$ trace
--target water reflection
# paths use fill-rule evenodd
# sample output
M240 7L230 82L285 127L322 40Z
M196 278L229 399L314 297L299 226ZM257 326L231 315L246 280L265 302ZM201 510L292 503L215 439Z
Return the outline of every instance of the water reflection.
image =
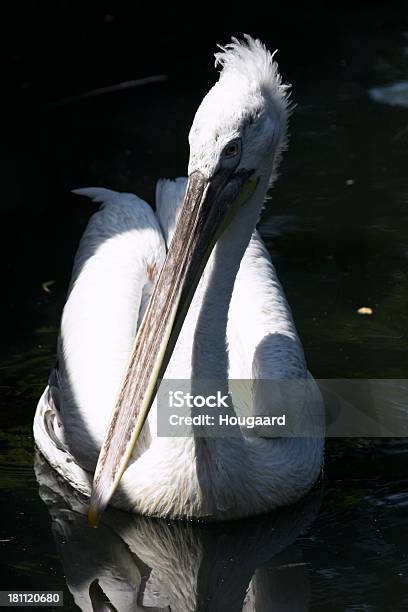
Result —
M213 525L197 525L133 516L111 509L107 511L99 528L95 530L89 527L86 517L87 501L60 479L38 454L34 463L41 498L47 506L52 520L52 530L62 562L67 585L80 609L84 611L115 610L122 612L133 610L187 612L199 611L266 612L274 609L284 612L308 610L310 597L308 568L294 542L299 535L312 523L320 506L322 492L318 487L300 502L281 511L254 519Z

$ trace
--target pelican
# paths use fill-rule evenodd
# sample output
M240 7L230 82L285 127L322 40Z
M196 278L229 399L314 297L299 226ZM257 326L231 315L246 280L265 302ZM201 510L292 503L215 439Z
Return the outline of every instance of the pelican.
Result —
M98 188L79 189L75 192L101 203L101 209L91 217L76 254L70 288L61 321L57 365L38 404L34 422L35 443L50 465L73 487L90 498L89 519L94 526L108 504L127 511L150 516L215 521L236 519L267 512L301 498L319 478L323 458L323 407L320 392L308 369L289 307L266 248L256 228L268 190L276 177L281 155L287 144L287 123L291 108L288 86L283 83L274 57L260 41L247 36L242 40L234 39L214 55L221 74L198 108L189 135L190 153L187 179L161 180L156 185L156 211L135 195ZM296 421L298 433L307 429L308 435L269 437L260 429L249 434L245 426L230 436L199 435L195 429L186 436L159 435L157 423L160 412L156 391L162 381L212 381L227 388L231 380L247 381L232 397L232 414L266 415L289 411ZM280 390L269 395L258 381L286 383Z

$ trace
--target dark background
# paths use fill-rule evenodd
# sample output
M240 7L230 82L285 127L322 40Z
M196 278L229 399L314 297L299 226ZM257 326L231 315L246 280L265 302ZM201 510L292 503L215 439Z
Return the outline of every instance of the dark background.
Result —
M188 156L188 146L171 148L171 129L177 139L186 138L193 111L189 106L182 121L173 122L170 99L182 99L194 88L203 93L215 79L212 54L217 42L226 43L231 36L246 32L263 39L270 48L278 48L281 71L290 82L315 80L317 70L323 80L339 69L352 81L354 74L364 75L364 67L371 65L381 46L408 17L407 2L384 3L366 2L347 7L340 3L326 8L308 2L299 8L291 3L217 4L192 3L189 8L169 3L164 6L135 2L77 2L57 0L53 2L27 2L3 3L1 10L1 133L0 146L1 198L0 202L2 263L1 338L18 346L32 328L49 321L48 296L41 288L41 283L51 279L56 281L58 308L62 306L75 246L90 209L69 193L71 188L95 182L119 189L131 189L151 200L155 178L184 174ZM110 107L123 105L125 113L134 108L135 124L141 96L153 96L157 104L157 124L152 137L145 135L141 138L123 129L121 143L111 128ZM150 75L167 75L166 83L135 88L131 93L114 94L73 102L68 98L98 88ZM127 154L129 159L124 161L117 158Z

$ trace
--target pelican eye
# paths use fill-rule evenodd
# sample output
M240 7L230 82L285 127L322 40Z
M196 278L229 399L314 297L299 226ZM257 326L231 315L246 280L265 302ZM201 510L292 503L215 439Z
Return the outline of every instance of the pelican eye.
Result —
M237 156L241 151L241 141L240 139L236 139L227 144L224 149L223 152L222 156L225 158L231 158Z

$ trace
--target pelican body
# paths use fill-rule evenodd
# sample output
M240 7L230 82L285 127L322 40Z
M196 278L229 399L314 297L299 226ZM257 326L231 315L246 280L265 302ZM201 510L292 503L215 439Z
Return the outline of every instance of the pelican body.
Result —
M320 474L323 456L323 408L320 393L307 367L291 313L265 245L256 229L267 191L276 177L277 168L287 141L287 123L290 110L287 85L283 85L274 58L261 42L246 36L244 42L234 39L215 56L221 71L219 80L201 102L190 132L190 156L187 179L161 180L157 183L155 211L136 195L95 188L75 190L101 204L101 209L91 217L77 251L68 297L63 311L58 348L58 363L39 402L33 424L36 445L52 467L77 490L90 497L89 519L93 525L109 503L121 509L151 516L223 521L259 514L296 501L310 489ZM216 381L227 389L231 380L247 381L247 392L232 407L238 415L244 403L247 415L272 414L292 408L300 425L307 424L311 436L266 437L259 432L249 436L244 427L235 436L160 436L157 430L157 387L161 380ZM266 396L257 390L256 381L303 382L296 394Z

